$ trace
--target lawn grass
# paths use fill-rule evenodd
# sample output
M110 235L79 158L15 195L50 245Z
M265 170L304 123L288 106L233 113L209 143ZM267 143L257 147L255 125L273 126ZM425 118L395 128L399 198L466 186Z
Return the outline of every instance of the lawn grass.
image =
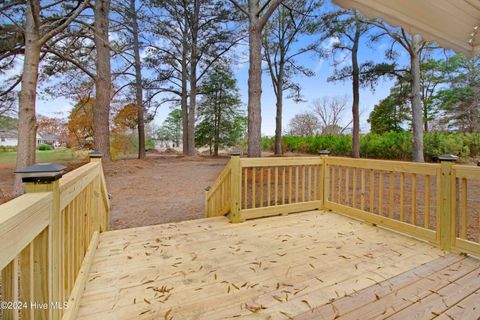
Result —
M36 153L36 163L61 162L67 162L82 159L86 157L86 152L82 151L78 151L71 149L63 148L59 148L54 150L41 151L37 150ZM16 152L0 152L0 164L11 164L15 163L16 157Z

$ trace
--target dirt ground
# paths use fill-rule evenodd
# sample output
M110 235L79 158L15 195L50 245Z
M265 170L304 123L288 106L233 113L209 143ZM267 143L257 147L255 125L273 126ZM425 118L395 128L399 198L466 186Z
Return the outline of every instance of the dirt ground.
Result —
M120 229L202 218L204 217L204 188L212 184L227 162L228 158L195 157L191 158L163 155L149 155L148 160L121 160L105 165L105 172L108 190L112 197L111 229Z

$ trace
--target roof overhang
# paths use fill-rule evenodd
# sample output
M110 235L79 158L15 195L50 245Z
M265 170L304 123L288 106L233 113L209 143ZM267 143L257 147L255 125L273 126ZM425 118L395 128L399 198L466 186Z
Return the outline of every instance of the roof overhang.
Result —
M337 4L345 8L354 9L359 11L365 16L369 18L380 18L389 24L395 27L402 27L411 34L420 34L424 39L437 42L440 46L451 49L469 56L480 54L480 0L332 0Z

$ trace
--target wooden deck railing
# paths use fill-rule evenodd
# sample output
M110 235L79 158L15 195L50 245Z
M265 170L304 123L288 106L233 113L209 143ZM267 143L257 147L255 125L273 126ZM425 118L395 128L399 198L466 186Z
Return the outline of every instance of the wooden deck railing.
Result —
M109 202L100 158L92 158L91 162L65 175L58 180L25 183L26 194L10 201L0 206L0 254L2 319L72 319L78 308L77 301L83 290L90 263L97 244L99 233L108 229L109 213Z
M460 165L451 165L451 179L450 183L452 190L451 204L452 217L451 215L452 245L452 250L460 252L465 252L480 256L480 167L476 167Z
M442 249L468 253L480 256L480 199L477 195L480 191L480 167L457 165L446 159L440 163L430 164L321 156L316 157L264 158L241 158L234 155L213 187L207 194L206 205L208 216L229 215L232 222L240 222L249 219L319 209L330 210L421 239L440 246Z
M207 217L222 216L230 212L231 204L231 165L232 159L226 165L219 175L214 184L211 188L206 190L205 201L205 212Z
M439 206L440 202L438 198L441 194L436 192L440 168L440 164L425 164L395 161L389 161L329 157L325 159L326 171L326 194L325 208L357 218L375 224L391 228L404 233L435 243L440 243L437 230L440 211Z
M280 214L287 214L293 212L318 209L322 208L323 193L321 184L323 180L322 161L319 157L303 157L301 158L269 158L267 162L261 159L250 158L240 159L240 191L238 197L241 220Z

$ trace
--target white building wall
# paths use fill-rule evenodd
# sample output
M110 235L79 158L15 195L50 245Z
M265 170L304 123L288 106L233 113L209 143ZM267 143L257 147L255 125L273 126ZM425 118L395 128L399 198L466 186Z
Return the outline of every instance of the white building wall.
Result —
M18 139L12 138L6 138L4 142L3 139L0 138L0 146L17 146L18 141L16 140Z

